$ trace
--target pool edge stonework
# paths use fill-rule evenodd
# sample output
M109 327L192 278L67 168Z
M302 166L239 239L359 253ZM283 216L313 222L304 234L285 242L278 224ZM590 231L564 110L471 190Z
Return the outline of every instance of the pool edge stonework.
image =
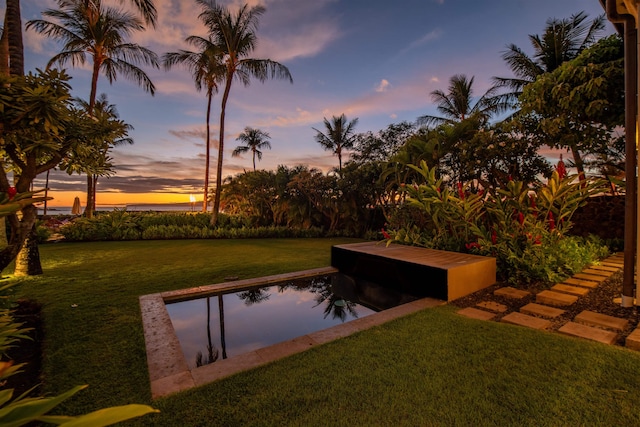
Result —
M289 340L200 367L189 369L165 306L166 301L203 296L216 292L240 288L339 272L334 267L321 268L205 286L167 292L139 296L152 399L162 397L198 386L296 354L315 346L336 340L423 309L445 304L445 301L429 298L425 298L408 303Z

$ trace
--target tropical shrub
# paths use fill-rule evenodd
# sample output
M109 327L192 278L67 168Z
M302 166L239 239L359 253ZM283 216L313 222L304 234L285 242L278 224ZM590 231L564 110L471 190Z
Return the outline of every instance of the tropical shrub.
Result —
M445 184L442 178L436 178L436 168L429 168L423 161L420 166L411 166L421 177L423 183L404 186L411 215L402 216L402 224L387 233L387 241L453 251L471 253L496 257L499 276L501 280L516 284L525 284L537 281L554 282L582 269L586 264L603 255L604 245L592 239L565 236L571 225L571 218L576 209L585 203L588 197L603 188L601 182L582 184L573 176L563 176L562 171L555 171L546 184L534 189L526 186L521 182L510 180L502 187L473 193L460 182L453 189ZM417 222L409 219L416 217L416 213L421 213Z
M230 215L220 214L215 229L209 225L211 214L207 214L136 212L129 213L124 210L116 210L112 212L102 212L91 218L78 218L61 226L59 231L67 241L92 241L125 240L204 239L275 238L322 237L328 234L318 227L257 226L248 224L250 218L239 215ZM344 236L343 232L339 230L333 232L331 236Z
M48 228L44 226L44 222L40 220L36 220L36 226L37 242L39 243L43 243L47 241L53 232Z

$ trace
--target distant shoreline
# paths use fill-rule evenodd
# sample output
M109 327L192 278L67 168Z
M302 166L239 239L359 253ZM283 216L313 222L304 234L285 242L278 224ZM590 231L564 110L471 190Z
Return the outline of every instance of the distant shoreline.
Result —
M97 205L96 207L96 211L103 212L116 210L116 209L134 212L154 211L161 212L201 212L202 203L187 203L178 203L160 204L154 203L125 204ZM55 206L51 207L47 207L47 215L71 215L72 207L70 206ZM39 215L44 215L44 206L37 206ZM80 211L84 211L84 206L82 206Z

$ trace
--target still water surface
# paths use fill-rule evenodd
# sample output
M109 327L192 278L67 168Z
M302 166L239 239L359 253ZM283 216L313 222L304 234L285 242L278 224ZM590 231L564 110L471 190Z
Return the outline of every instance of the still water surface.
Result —
M416 298L370 282L359 280L340 274L336 274L285 282L265 287L254 288L197 299L167 304L167 309L188 364L192 368L241 354L329 327L417 299Z

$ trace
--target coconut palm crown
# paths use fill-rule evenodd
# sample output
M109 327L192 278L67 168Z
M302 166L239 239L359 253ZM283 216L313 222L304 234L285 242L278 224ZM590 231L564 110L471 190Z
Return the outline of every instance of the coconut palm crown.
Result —
M474 102L473 89L474 77L468 79L466 75L462 74L451 76L448 91L436 90L431 92L431 97L437 106L437 110L442 116L427 115L421 116L417 119L418 125L431 126L436 126L442 124L451 124L460 122L474 115L482 117L485 122L494 115L504 112L508 106L500 102L496 96L498 88L492 87Z
M542 35L529 35L529 40L533 48L534 54L530 57L519 47L514 44L509 44L502 57L511 69L515 77L511 78L493 77L494 84L509 91L503 96L509 99L512 103L516 101L525 85L534 81L538 75L554 71L564 62L574 59L583 51L595 43L599 35L605 28L605 16L601 15L589 21L586 12L580 12L564 19L551 18L546 21L546 25Z
M275 61L268 59L255 59L250 56L256 47L257 39L256 35L259 19L266 9L262 6L250 7L247 3L240 7L237 12L233 12L211 0L195 0L203 8L199 17L205 24L212 40L222 49L223 59L226 69L224 88L221 103L219 134L219 142L215 191L213 211L211 223L216 225L220 204L224 143L226 106L228 101L233 80L238 80L247 87L253 78L263 82L269 78L289 80L292 84L293 80L287 67Z
M219 84L223 83L226 75L226 67L223 61L223 50L210 38L205 38L197 36L189 36L184 40L189 44L197 48L197 51L181 50L177 52L170 52L163 55L163 62L165 69L169 69L174 65L181 64L187 67L191 71L197 91L199 91L206 87L207 101L206 124L206 141L204 191L202 211L206 212L208 203L210 164L210 120L213 95L218 92Z
M358 118L348 121L344 113L339 116L333 116L330 121L324 117L325 133L313 127L316 132L315 140L326 150L332 152L338 157L339 163L339 173L342 174L342 158L343 150L353 148L355 141L355 127L358 121Z
M256 171L256 158L261 161L263 152L260 150L266 148L271 149L271 145L268 139L270 139L270 135L266 132L250 127L246 127L236 140L243 142L245 145L237 146L232 153L232 156L236 157L251 150L253 159L253 170Z

